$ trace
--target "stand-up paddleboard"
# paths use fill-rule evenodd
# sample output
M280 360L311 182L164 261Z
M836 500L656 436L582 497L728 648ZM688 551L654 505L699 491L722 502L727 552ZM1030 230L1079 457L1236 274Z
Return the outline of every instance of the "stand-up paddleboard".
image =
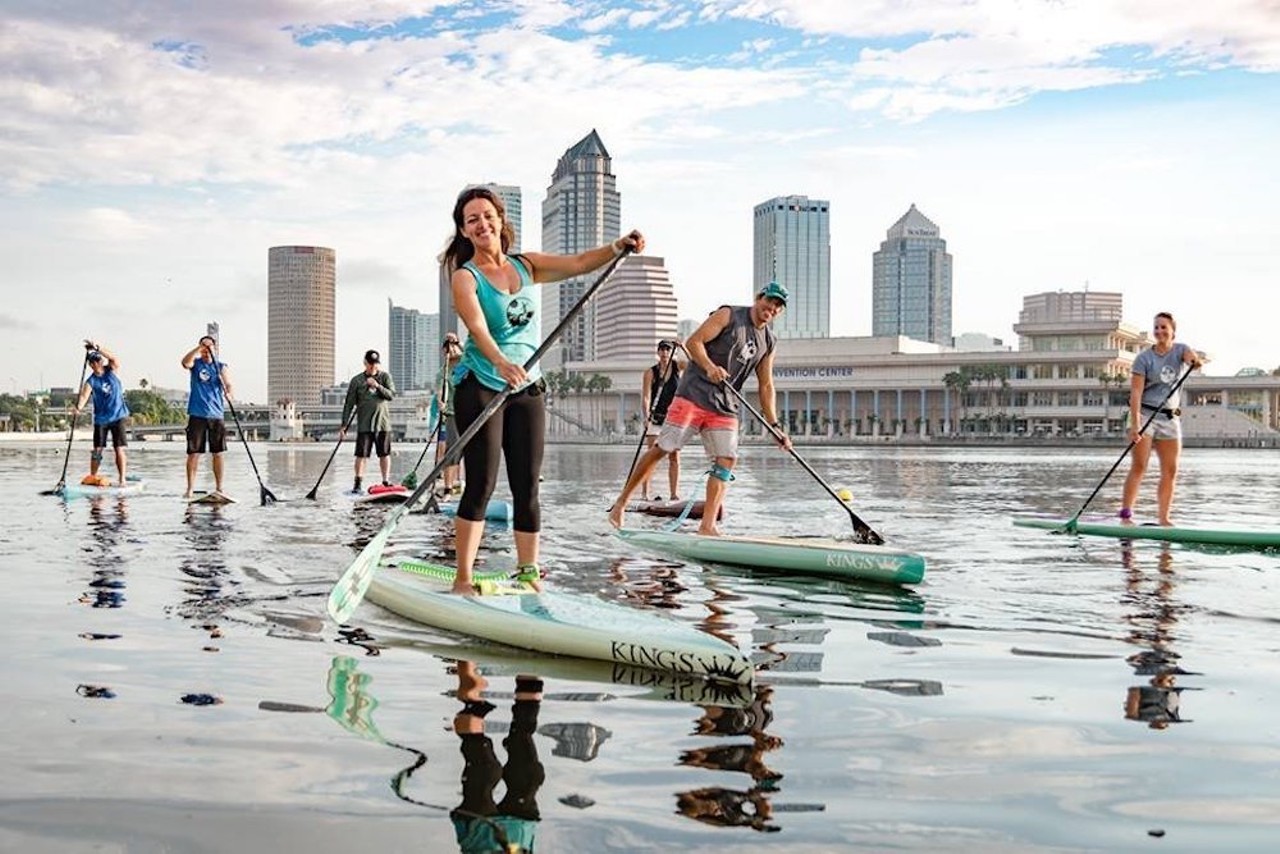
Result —
M397 504L402 503L413 493L402 485L396 484L385 486L381 484L375 484L363 493L351 494L354 502L358 504L373 503L388 503Z
M654 516L669 517L678 517L682 515L688 502L684 500L666 501L644 500L630 502L627 506L627 512L636 512ZM686 517L690 519L702 519L704 510L704 500L694 501ZM718 520L723 518L723 504L718 511Z
M221 493L213 492L198 494L187 500L187 504L204 505L223 505L235 503L234 499Z
M510 523L513 518L513 508L511 503L504 500L491 499L486 507L485 520L490 521ZM455 516L458 508L458 502L446 502L439 505L441 513L448 516Z
M1099 520L1088 520L1080 519L1072 527L1076 534L1135 540L1149 540L1243 547L1248 548L1271 548L1280 547L1280 530L1212 529L1176 526L1170 527L1146 524L1121 524L1113 519ZM1014 525L1022 527L1067 531L1068 519L1024 516L1013 518Z
M501 592L467 597L450 593L453 569L415 562L414 572L387 566L374 575L366 599L406 618L435 627L525 649L698 676L734 683L749 683L754 675L750 659L734 646L667 615L614 604L587 595L556 591L534 592L524 587L498 587Z
M615 533L626 542L657 552L689 560L795 572L823 576L898 584L914 584L922 581L925 571L925 559L920 555L888 547L821 538L754 537L738 536L703 536L691 533L635 529L620 529Z
M144 479L131 476L126 479L126 484L122 486L112 484L112 485L101 486L84 484L65 484L60 495L67 500L86 497L113 497L133 495L143 492L145 483Z

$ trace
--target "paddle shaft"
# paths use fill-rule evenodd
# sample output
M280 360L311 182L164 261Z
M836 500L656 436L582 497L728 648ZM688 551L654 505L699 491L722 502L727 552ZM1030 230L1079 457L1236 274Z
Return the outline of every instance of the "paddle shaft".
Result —
M442 376L440 392L441 402L438 407L437 416L432 425L425 447L413 467L410 474L416 476L416 472L423 462L432 445L437 442L439 431L445 417L443 399L445 395L445 389L448 383L447 366L446 360L446 370Z
M1062 529L1067 531L1073 527L1085 510L1098 494L1126 457L1141 439L1152 422L1161 412L1168 402L1179 389L1194 370L1194 366L1189 366L1171 388L1159 405L1147 418L1139 430L1138 439L1130 441L1120 456L1073 517Z
M225 402L231 413L237 429L238 434L245 449L260 488L260 495L261 503L263 507L271 501L277 501L276 497L266 487L263 482L245 437L243 428L231 399L228 395Z
M349 428L357 413L354 407L351 413L342 427L340 431L339 437L331 453L324 466L314 487L305 496L307 499L316 500L318 490L341 445L345 431Z
M328 601L328 613L338 622L344 622L357 607L377 570L382 548L401 519L422 497L445 468L458 461L465 446L483 427L485 423L502 405L515 389L508 385L487 404L475 420L449 448L435 467L423 480L406 501L389 514L381 529L368 543L335 584ZM612 259L579 300L565 315L523 366L526 371L534 367L562 335L565 329L576 319L590 299L609 277L618 265L633 249L629 246Z
M850 516L857 538L860 542L878 545L883 544L883 538L861 519L845 501L840 498L838 494L798 453L793 447L786 448L792 456ZM762 413L755 408L738 389L726 380L723 384L752 415L761 423L780 444L785 441L785 436L764 418Z
M64 455L64 463L59 481L52 490L47 491L42 494L60 494L65 488L68 469L70 452L79 413L73 414ZM77 401L83 387L88 370L89 358L87 351L82 364L82 374L79 383L76 388Z

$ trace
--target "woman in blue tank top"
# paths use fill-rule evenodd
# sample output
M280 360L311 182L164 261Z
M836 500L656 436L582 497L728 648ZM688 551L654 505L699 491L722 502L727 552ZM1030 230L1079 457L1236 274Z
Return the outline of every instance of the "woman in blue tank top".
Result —
M1122 520L1129 521L1153 447L1160 463L1160 476L1157 492L1157 520L1160 525L1172 527L1171 510L1181 446L1180 411L1180 392L1172 392L1184 371L1201 367L1202 361L1193 349L1182 343L1175 343L1176 323L1171 313L1162 312L1155 315L1153 328L1154 346L1137 354L1132 367L1129 421L1129 438L1132 445L1131 467L1124 485L1122 505L1119 515ZM1152 420L1145 434L1139 431L1149 416Z
M504 453L514 508L513 524L519 579L540 589L538 559L540 522L539 485L545 435L545 411L540 369L534 364L528 372L523 366L542 343L538 284L563 280L600 268L629 247L638 253L644 250L644 238L636 231L603 246L574 255L535 253L507 254L515 236L500 198L486 187L472 187L459 194L453 213L455 231L443 259L450 269L452 298L456 312L470 333L453 378L455 419L459 432L465 432L493 398L509 386L515 390L463 449L466 471L465 487L455 519L458 565L453 591L465 594L474 592L472 571L484 528L485 512Z

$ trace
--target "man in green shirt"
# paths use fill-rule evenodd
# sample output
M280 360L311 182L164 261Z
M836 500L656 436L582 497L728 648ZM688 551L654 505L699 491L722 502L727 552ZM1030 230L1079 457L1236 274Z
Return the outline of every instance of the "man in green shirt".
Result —
M395 396L394 383L389 373L380 369L380 354L371 348L364 356L364 370L353 377L349 383L342 415L343 426L340 431L340 440L345 437L347 423L353 409L356 413L357 435L355 453L353 494L361 491L365 462L376 447L383 487L391 487L390 478L391 429L390 402Z

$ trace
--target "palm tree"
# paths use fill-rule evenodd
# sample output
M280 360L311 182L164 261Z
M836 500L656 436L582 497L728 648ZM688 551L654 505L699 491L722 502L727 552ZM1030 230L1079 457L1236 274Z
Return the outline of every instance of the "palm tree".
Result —
M1108 369L1099 375L1098 380L1104 387L1104 411L1103 434L1109 436L1110 428L1111 387L1114 385L1118 388L1122 386L1128 378L1121 372Z
M967 410L965 397L972 381L972 370L967 366L960 370L948 372L943 378L943 383L948 392L954 392L958 393L961 414L960 421L964 422Z

